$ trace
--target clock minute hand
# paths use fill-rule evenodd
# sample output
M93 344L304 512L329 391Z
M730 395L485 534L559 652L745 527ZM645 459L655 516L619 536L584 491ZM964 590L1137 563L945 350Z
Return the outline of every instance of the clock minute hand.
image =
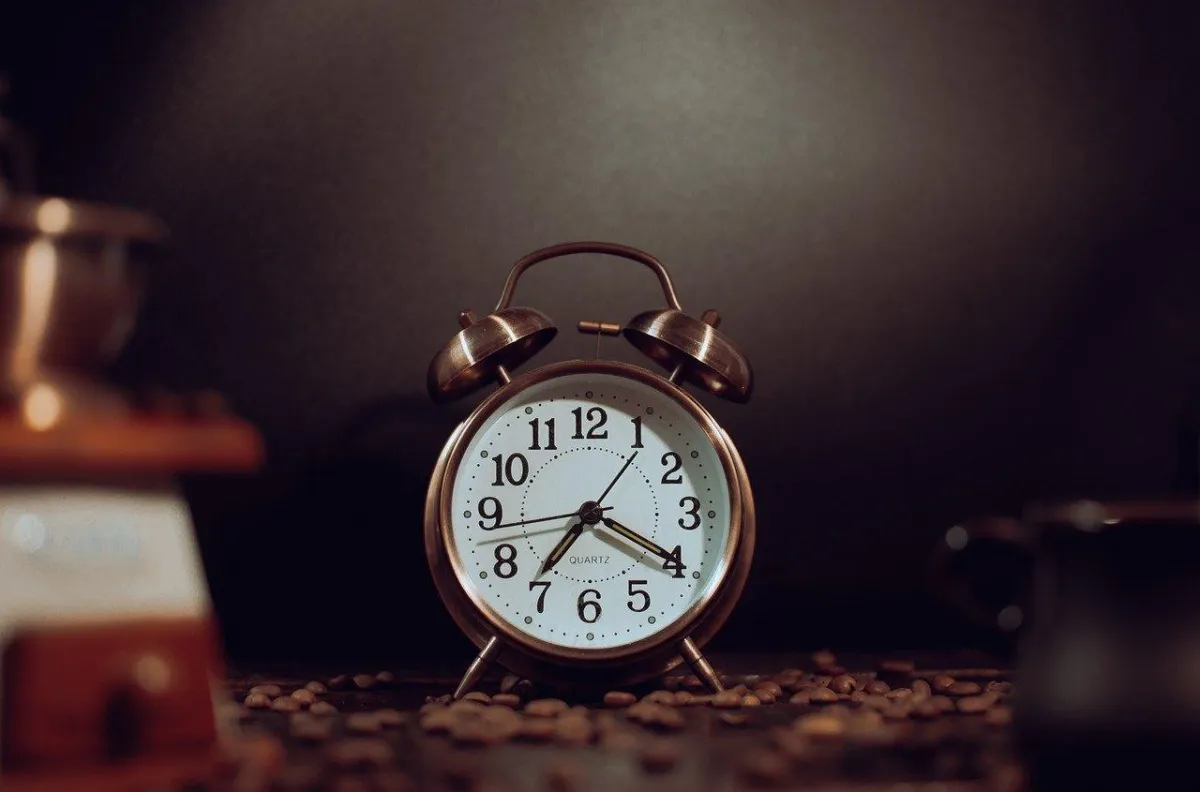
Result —
M549 571L558 563L578 537L582 534L584 526L582 521L571 526L563 537L550 553L547 557L538 575L544 574Z
M610 492L628 468L636 456L638 452L634 451L626 461L616 475L596 501L597 505L603 503L604 499Z
M649 539L616 521L607 517L602 520L606 526L625 538L664 560L670 560L674 557L667 551Z

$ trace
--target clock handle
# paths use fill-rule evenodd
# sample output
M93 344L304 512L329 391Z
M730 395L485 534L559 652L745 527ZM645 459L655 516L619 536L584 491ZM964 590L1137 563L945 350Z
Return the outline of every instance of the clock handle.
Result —
M668 308L678 311L682 310L674 289L669 273L659 260L650 254L635 248L612 243L589 241L558 244L535 251L520 259L511 269L495 311L500 312L510 307L515 291L517 282L525 270L537 263L551 259L569 255L590 253L603 254L624 258L641 263L653 271L657 277L662 289Z
M454 701L462 698L473 689L489 666L498 656L502 646L497 636L492 636L468 668L458 685L453 695Z

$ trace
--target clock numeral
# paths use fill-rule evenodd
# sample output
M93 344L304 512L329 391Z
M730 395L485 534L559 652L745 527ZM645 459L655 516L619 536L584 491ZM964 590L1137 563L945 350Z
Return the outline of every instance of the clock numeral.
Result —
M649 592L634 587L639 586L645 586L649 582L645 580L628 580L628 593L630 597L640 596L642 599L641 607L635 607L634 602L632 599L627 603L628 608L634 612L640 613L646 611L650 606L651 602Z
M634 427L635 438L631 448L643 448L642 437L642 416L635 416L632 420Z
M701 517L699 513L700 506L700 502L696 497L687 496L680 499L679 506L686 508L686 515L694 519L689 524L685 524L683 518L678 519L678 523L681 528L685 530L693 530L699 527L701 523Z
M552 583L548 581L531 581L529 584L529 590L532 591L536 588L540 587L541 591L538 596L536 608L539 614L544 613L544 603L546 594Z
M532 451L543 449L539 442L540 438L540 419L533 419L529 423L532 429L532 442L528 449ZM545 421L545 425L548 433L548 441L544 448L544 450L558 450L555 441L555 418L550 418Z
M497 454L494 458L495 468L495 479L492 483L493 486L501 486L505 484L505 480L515 486L520 486L525 482L528 476L528 461L522 454L510 454L505 462L502 454ZM514 473L514 468L519 468L519 475Z
M677 453L671 452L666 452L661 459L661 464L670 468L662 475L661 482L665 484L680 484L683 482L682 475L671 475L679 472L682 467L682 462L681 458Z
M503 510L499 499L489 496L480 500L477 506L478 513L483 518L478 521L479 527L484 530L493 530L499 527L502 520ZM491 525L486 525L484 519L493 521ZM494 509L489 511L489 504L494 504Z
M602 610L598 600L601 598L600 592L594 589L586 589L580 595L577 602L577 610L579 617L583 622L591 624L596 622L600 617ZM595 599L591 600L587 599L589 594L595 595ZM590 612L587 608L591 608Z
M586 419L593 422L586 435L587 439L608 439L608 430L600 431L607 421L607 413L602 407L593 407L587 410ZM575 432L572 439L586 439L583 431L583 408L577 408L571 412L575 418Z
M683 572L687 567L683 564L680 545L676 545L674 549L670 552L669 557L663 564L663 570L674 572L673 578L679 579L684 577Z
M499 577L503 579L508 579L513 577L517 572L517 566L515 562L517 551L514 545L508 544L500 544L495 551L495 557L497 561L493 568L494 573Z

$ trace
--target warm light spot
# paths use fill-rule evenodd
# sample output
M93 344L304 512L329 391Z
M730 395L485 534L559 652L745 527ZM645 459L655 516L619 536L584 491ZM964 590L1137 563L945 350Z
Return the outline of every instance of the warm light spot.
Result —
M948 530L945 536L945 540L947 544L952 550L959 551L966 547L969 541L969 534L962 526L955 526Z
M59 423L62 417L63 409L63 401L56 389L48 384L40 383L29 389L24 395L22 401L22 413L25 424L35 431L44 431L50 429Z
M168 688L171 680L171 669L167 662L158 655L144 655L135 662L133 671L135 680L140 687L147 692L154 694L162 693Z
M52 242L44 237L30 243L22 256L21 271L20 309L15 344L11 355L9 376L16 382L26 382L35 377L44 342L57 281L58 253Z
M55 198L44 201L36 212L35 221L40 231L49 234L57 234L66 230L71 222L71 209L65 201Z
M1023 611L1017 606L1013 605L1009 605L998 614L997 621L998 626L1003 630L1007 632L1012 632L1018 629L1023 622Z

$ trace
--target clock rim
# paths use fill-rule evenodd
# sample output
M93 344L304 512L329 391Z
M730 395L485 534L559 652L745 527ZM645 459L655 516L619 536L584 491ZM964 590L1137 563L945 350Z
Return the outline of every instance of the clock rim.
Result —
M701 646L725 623L745 584L753 551L755 528L753 497L742 458L726 432L694 397L675 384L642 367L612 360L571 360L545 365L515 378L486 397L454 431L441 452L427 491L424 528L427 558L438 592L455 622L479 648L496 635L506 648L500 663L539 679L554 678L560 667L586 667L600 672L604 668L621 678L642 678L671 670L682 661L678 654L679 643L689 636ZM719 562L717 583L669 626L624 646L595 649L559 646L527 634L507 622L465 581L467 574L455 549L451 514L452 484L470 441L492 414L533 385L573 374L604 374L642 383L674 401L697 422L716 451L726 478L730 501L729 539Z

